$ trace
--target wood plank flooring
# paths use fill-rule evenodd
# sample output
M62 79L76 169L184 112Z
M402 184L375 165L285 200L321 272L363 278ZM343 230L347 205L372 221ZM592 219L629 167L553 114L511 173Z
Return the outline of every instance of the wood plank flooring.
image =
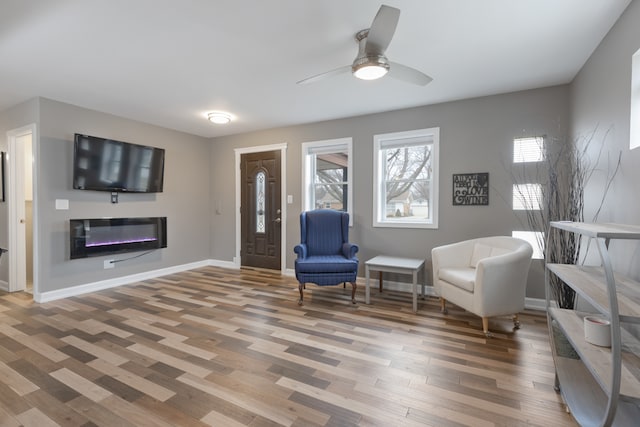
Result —
M420 300L418 314L412 314L411 293L372 290L372 305L364 305L364 286L358 288L358 305L350 304L350 288L306 286L305 305L299 308L296 280L264 270L231 270L209 267L43 304L32 303L30 294L0 294L0 425L5 426L357 426L576 426L553 388L554 372L547 334L546 318L535 312L521 314L522 329L513 332L510 318L491 319L490 326L495 338L484 339L480 319L450 305L448 315L441 315L437 299Z

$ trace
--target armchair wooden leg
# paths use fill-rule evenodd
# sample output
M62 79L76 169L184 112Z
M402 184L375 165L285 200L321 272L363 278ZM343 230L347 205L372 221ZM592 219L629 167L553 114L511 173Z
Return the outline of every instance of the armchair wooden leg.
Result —
M483 331L484 333L487 338L491 337L491 334L488 329L489 322L489 318L487 317L482 317L482 321Z
M355 304L356 304L355 294L356 294L357 285L355 281L353 281L352 283L351 281L352 289L352 303Z
M514 329L520 329L521 324L518 317L518 314L514 314L513 317Z
M299 297L298 305L302 306L303 304L303 290L305 286L303 283L299 283L298 290L299 288L300 299Z
M441 297L440 299L441 309L441 313L446 314L447 314L446 301L446 299Z

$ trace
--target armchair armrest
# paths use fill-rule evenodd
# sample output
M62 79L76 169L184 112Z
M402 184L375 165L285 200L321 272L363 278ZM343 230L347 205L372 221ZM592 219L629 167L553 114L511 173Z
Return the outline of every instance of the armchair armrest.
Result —
M350 243L346 242L348 243L343 243L342 248L342 252L345 257L345 258L350 259L354 258L356 253L359 251L359 245Z
M476 279L474 291L474 306L480 315L489 313L490 315L509 314L516 313L524 308L526 284L531 258L531 254L526 251L519 251L511 253L483 259L477 264Z
M294 251L297 255L298 260L299 259L303 259L307 257L307 252L308 254L306 243L300 243L294 247Z

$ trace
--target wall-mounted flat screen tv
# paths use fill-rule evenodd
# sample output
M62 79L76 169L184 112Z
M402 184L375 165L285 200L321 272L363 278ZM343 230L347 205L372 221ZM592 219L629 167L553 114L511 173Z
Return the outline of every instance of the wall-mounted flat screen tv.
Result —
M117 192L163 192L164 161L164 149L80 134L74 134L73 189Z

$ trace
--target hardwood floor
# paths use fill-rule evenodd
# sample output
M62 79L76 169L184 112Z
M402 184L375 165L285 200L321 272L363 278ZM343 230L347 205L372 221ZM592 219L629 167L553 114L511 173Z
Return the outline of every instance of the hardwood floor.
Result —
M305 305L299 308L296 280L262 270L231 270L209 267L44 304L34 304L29 294L3 294L0 298L0 426L17 426L327 426L572 426L576 425L552 387L554 376L545 317L535 312L521 314L522 329L513 332L510 318L492 319L490 326L496 337L485 340L479 319L451 305L448 316L440 314L437 299L420 300L418 314L412 314L411 294L372 290L372 305L364 305L364 287L358 288L358 305L350 304L350 288L306 286Z

